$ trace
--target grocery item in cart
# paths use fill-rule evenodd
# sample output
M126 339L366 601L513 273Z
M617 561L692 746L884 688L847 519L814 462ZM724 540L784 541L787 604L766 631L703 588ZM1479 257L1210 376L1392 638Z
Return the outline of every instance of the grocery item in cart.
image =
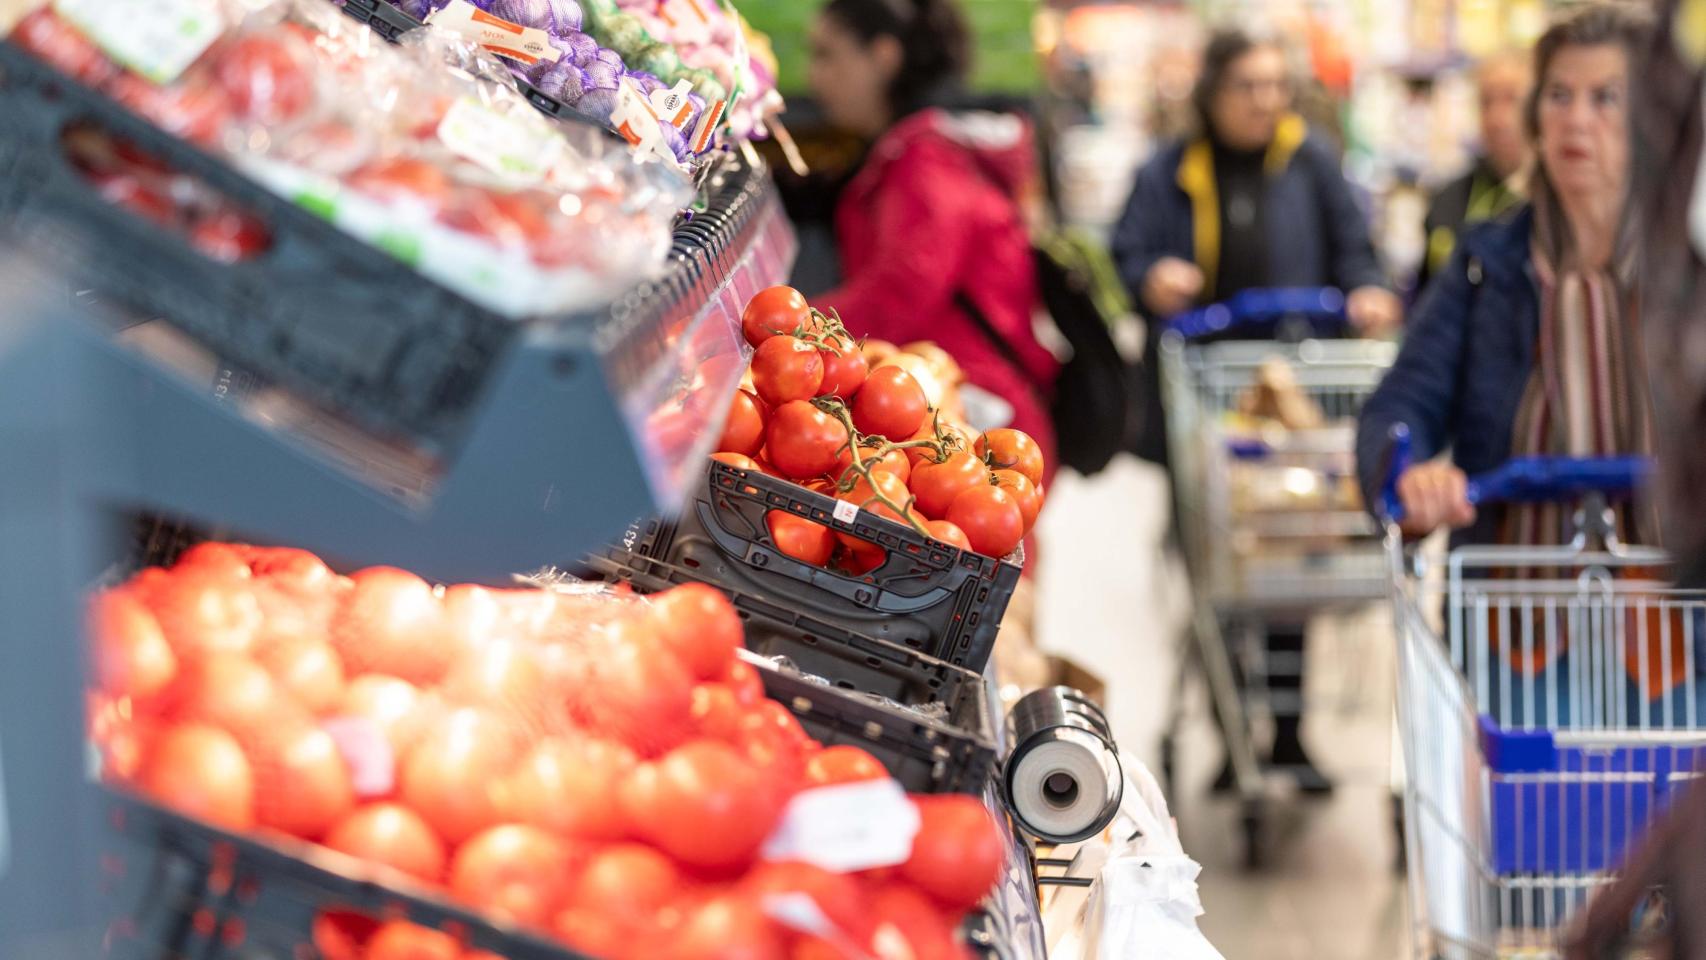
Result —
M1275 421L1289 431L1321 427L1325 421L1322 409L1299 387L1295 372L1284 358L1274 357L1262 363L1257 370L1254 381L1239 398L1237 411L1247 417Z
M370 568L342 577L306 551L203 542L167 568L151 567L91 598L90 730L102 781L206 827L261 839L241 857L298 857L302 874L339 873L395 889L399 898L456 905L498 925L603 958L690 956L739 932L778 956L826 939L826 956L898 956L881 943L898 935L915 956L959 956L951 932L1003 867L1002 840L990 813L972 796L909 797L874 757L851 743L827 752L806 734L791 708L764 697L772 670L739 658L742 618L718 591L695 583L642 599L603 588L504 589L431 585L398 568ZM344 918L328 892L312 936L321 949L346 941L370 959L421 943L461 952L459 929L388 923L421 913ZM278 930L276 921L248 928L262 946L286 950L309 942L309 929ZM916 927L890 915L900 894ZM891 868L907 881L902 891L872 868ZM142 824L160 815L138 807Z
M171 132L229 160L249 176L483 306L511 315L569 310L606 302L658 268L668 248L670 219L685 195L634 168L631 156L604 146L595 130L546 120L504 81L498 62L450 36L424 36L406 49L373 42L375 36L322 3L300 0L247 3L187 0L180 11L196 14L196 28L170 44L138 45L122 4L59 3L33 9L12 29L11 42ZM88 177L117 201L161 223L182 223L221 257L252 255L262 245L238 214L214 216L173 186L186 180L129 140L98 129L79 132L82 165L91 153L106 155Z

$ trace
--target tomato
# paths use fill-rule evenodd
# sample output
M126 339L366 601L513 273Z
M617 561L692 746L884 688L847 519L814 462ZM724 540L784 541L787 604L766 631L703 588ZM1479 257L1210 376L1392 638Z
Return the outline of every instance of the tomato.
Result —
M214 70L218 84L228 92L238 113L250 120L267 125L285 123L300 117L314 102L316 95L313 70L298 39L287 33L273 34L252 34L235 39L219 53Z
M256 816L258 825L307 839L318 839L354 809L356 801L350 771L337 743L330 734L316 727L285 722L246 746L256 786Z
M175 726L162 733L140 772L139 784L143 792L176 812L228 830L241 831L254 827L255 783L251 767L236 739L217 727L195 723Z
M511 726L475 708L459 708L437 721L410 753L401 767L400 798L416 810L441 837L455 845L500 821L497 799L499 780L512 770L521 753L518 734Z
M431 213L437 214L448 204L452 191L452 183L447 173L431 162L404 156L392 156L376 160L352 172L346 179L346 185L383 203L405 203L419 206Z
M332 640L347 668L354 672L374 672L396 676L416 684L434 684L444 676L454 652L441 603L427 583L409 572L392 568L376 567L359 571L352 576L353 586L341 605L332 625Z
M1033 438L1019 430L1006 428L988 430L976 440L975 450L978 455L985 458L994 469L1015 469L1040 487L1045 471L1044 458L1041 449Z
M507 249L530 251L546 240L549 232L549 225L540 202L531 196L465 186L454 188L444 208L439 213L439 221L454 230L484 239Z
M700 737L718 740L732 744L739 744L742 721L745 715L745 706L738 699L733 687L725 683L710 682L696 685L693 690L691 711L694 733ZM762 699L762 689L758 696Z
M1025 533L1022 510L1018 502L1003 488L981 483L965 491L955 498L945 519L961 528L976 552L993 557L1005 557L1017 548Z
M256 596L248 583L197 569L174 573L156 589L145 594L168 642L180 659L219 652L240 653L249 649L262 622L261 611Z
M200 570L213 574L239 580L251 577L252 573L247 548L225 543L209 541L196 544L180 555L172 568L174 573L193 570Z
M695 909L669 938L665 954L673 960L787 960L786 938L778 927L764 912L761 906L748 898L732 894L713 897Z
M861 465L867 466L872 472L885 472L893 474L904 482L910 479L912 464L904 449L892 449L878 457L881 447L873 445L860 445L858 452ZM838 453L835 477L843 480L847 479L853 465L853 452L850 447Z
M99 694L89 696L86 730L101 756L100 777L109 783L134 784L152 744L164 726L156 717L143 715L134 709L125 709L130 705Z
M490 828L471 838L456 851L450 867L450 889L455 898L505 919L524 925L542 927L548 924L566 898L578 855L577 849L548 832L532 826L508 824Z
M728 686L734 694L736 702L744 706L751 706L763 700L765 696L762 678L758 668L747 662L737 659L730 666L721 682Z
M777 334L791 334L800 329L808 327L812 322L809 304L798 291L786 286L775 286L759 292L747 304L742 315L742 328L744 337L750 345L756 347Z
M835 467L838 455L848 442L847 432L842 423L809 402L795 401L776 408L766 432L768 458L784 477L795 480L805 480L829 474Z
M881 567L887 562L888 556L887 552L879 546L861 541L849 535L840 534L844 552L841 564L847 572L855 576L863 576Z
M900 875L946 907L970 910L993 888L1006 861L999 825L979 800L968 795L944 794L912 797L922 821L909 857L900 867Z
M972 550L971 544L965 533L957 525L945 520L933 520L925 522L925 527L933 538L942 543L964 550Z
M209 724L221 727L246 745L272 733L285 724L300 726L307 723L308 717L300 707L281 695L277 684L263 667L250 658L221 652L194 663L182 675L166 696L168 713L176 720Z
M330 830L324 842L327 847L359 859L394 869L430 884L437 884L443 880L447 855L444 843L416 812L399 804L386 802L370 804L352 812Z
M311 939L322 960L364 960L365 946L380 925L378 921L366 914L345 910L326 910L318 913L314 918L311 929Z
M352 679L345 688L339 705L335 711L338 715L364 717L373 721L383 733L397 755L402 756L418 741L431 719L423 706L419 691L411 684L398 678L374 674L366 674Z
M592 642L592 654L585 660L585 680L571 692L571 712L587 729L619 740L645 757L657 756L682 741L691 728L691 690L695 675L661 640L649 635L650 619L644 624L623 624L614 629L611 636ZM691 625L682 628L690 635Z
M176 203L168 193L134 176L125 174L102 176L94 180L98 195L108 203L125 209L151 222L175 229L178 222L178 209Z
M339 707L344 695L344 675L342 663L329 644L304 640L264 644L257 653L257 659L273 678L281 691L314 714L324 715Z
M942 462L927 459L915 465L908 485L917 499L916 506L921 513L932 519L946 519L949 509L960 494L974 487L988 485L988 470L986 465L975 456L966 451L953 452Z
M197 219L191 230L189 239L195 248L213 259L223 263L236 263L254 258L270 247L271 235L264 223L255 217L230 209L222 209Z
M838 499L852 503L875 515L906 524L908 515L915 515L915 511L909 502L913 500L913 493L899 476L883 471L872 471L870 481L860 476L850 489L838 495ZM844 536L844 542L863 545L864 541ZM878 494L901 509L897 510L878 498Z
M633 772L621 791L621 803L631 823L646 840L689 867L719 872L749 864L775 825L783 803L778 790L755 765L730 745L710 740L696 740L674 750L655 763L642 764Z
M866 898L858 880L846 874L836 873L811 864L795 862L759 863L742 880L739 888L762 907L769 898L803 895L810 898L824 915L837 929L841 943L867 943L871 930L866 911Z
M735 453L719 452L711 455L713 460L723 463L736 469L753 472L764 472L758 463L750 457Z
M620 744L605 740L548 738L539 742L499 787L498 808L504 819L539 827L560 836L590 841L617 841L629 836L629 827L618 804L612 801L638 761L633 752Z
M765 428L769 417L769 410L754 393L739 389L735 394L726 417L722 434L716 448L718 452L742 454L749 457L757 455L764 445Z
M776 336L765 340L754 355L752 369L756 391L763 402L774 407L793 401L809 400L817 394L824 375L824 366L821 356L813 345L792 336Z
M872 371L853 402L852 415L855 426L863 434L899 440L913 436L929 420L929 405L923 389L909 373L896 367L883 367Z
M606 958L638 956L630 952L639 931L632 926L619 920L617 916L575 906L571 906L557 915L552 925L552 930L558 938L577 952L589 957Z
M576 908L619 918L628 923L650 925L658 911L669 905L679 894L685 881L673 861L650 847L629 843L606 847L591 858L573 887L570 901Z
M1044 498L1041 489L1024 474L1012 469L1002 469L993 471L997 486L1009 493L1020 508L1024 531L1028 533L1034 525L1042 507Z
M821 566L827 564L832 556L837 539L829 528L783 510L769 510L766 515L766 525L776 549L783 554L810 564Z
M115 697L130 697L144 702L164 692L178 674L178 660L152 612L132 593L122 590L109 590L96 595L90 602L88 612L88 631L92 642L95 682L99 688Z
M278 588L297 595L321 596L342 590L338 576L319 558L306 550L282 547L251 548L250 566L254 576Z
M891 775L881 762L868 752L858 747L849 745L834 745L826 748L808 759L805 771L806 784L810 786L821 786L875 780L889 779Z
M391 921L380 927L366 945L365 960L460 960L462 952L455 939L446 933L403 921Z
M106 85L105 91L111 98L170 133L203 146L211 146L217 143L231 115L230 96L206 72L193 69L173 85L162 86L132 73L123 73Z
M792 789L803 775L807 754L817 746L790 710L778 702L766 699L751 707L741 721L739 739L747 757L761 768L775 788Z
M855 397L869 376L869 368L863 354L855 343L849 338L837 337L834 350L825 349L820 351L824 365L824 376L818 392L818 396L831 396L845 399Z
M723 592L706 584L689 583L652 596L650 614L657 638L687 666L696 680L713 680L723 675L736 652L744 644L744 625L736 608Z
M452 667L443 684L442 691L447 700L454 703L486 708L511 719L529 729L561 726L564 720L562 704L555 700L536 644L497 639L482 646L467 648Z
M916 890L902 884L888 884L869 899L869 915L874 932L870 942L874 960L966 960L967 953L957 942L953 922L928 898Z
M119 73L119 67L77 29L54 13L50 7L43 5L18 21L7 39L58 70L90 87L99 87Z

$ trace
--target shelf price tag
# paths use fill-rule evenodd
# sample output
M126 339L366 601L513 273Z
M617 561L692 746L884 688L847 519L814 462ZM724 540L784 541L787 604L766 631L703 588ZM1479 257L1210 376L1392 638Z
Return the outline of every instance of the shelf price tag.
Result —
M833 516L836 521L849 524L854 523L859 511L858 506L848 501L842 500L837 500L833 509Z
M616 106L611 118L611 124L631 145L640 159L655 158L677 168L682 167L663 137L662 127L664 123L652 101L631 78L624 77L619 84ZM670 90L658 93L674 93Z
M762 858L771 861L802 861L836 872L848 872L900 864L907 860L920 825L919 814L897 781L886 779L811 789L796 795L784 812L780 824L763 847Z
M53 10L122 66L158 85L172 84L226 30L226 23L215 0L54 0Z
M494 15L464 0L452 0L449 5L431 15L426 22L456 33L492 52L529 65L544 61L557 62L563 53L549 42L549 34L542 29L525 27Z

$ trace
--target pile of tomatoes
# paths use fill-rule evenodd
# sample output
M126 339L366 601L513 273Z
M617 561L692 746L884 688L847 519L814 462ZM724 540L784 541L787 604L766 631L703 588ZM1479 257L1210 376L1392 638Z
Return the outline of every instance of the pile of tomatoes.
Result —
M627 594L431 585L402 569L370 568L343 577L305 551L204 542L168 569L150 568L90 599L90 730L106 780L223 829L289 836L322 844L395 881L418 884L599 957L778 960L959 958L953 927L994 883L1004 858L996 824L980 803L966 796L910 797L924 823L907 860L879 870L843 875L800 862L768 862L759 854L794 797L805 790L889 777L879 760L855 746L820 747L784 706L765 698L758 669L735 654L743 639L742 620L714 588L692 584L642 600ZM460 960L472 956L444 932L330 912L316 925L315 943L328 960ZM788 893L808 896L835 930L804 932L777 919L771 903Z
M1036 442L1022 431L996 428L978 435L941 417L916 379L899 365L871 365L861 347L835 319L813 311L797 290L775 286L756 295L743 310L743 334L755 350L748 380L732 402L714 458L730 465L781 477L909 526L942 543L999 558L1012 554L1033 526L1044 502L1044 458ZM777 549L798 559L863 575L887 559L879 546L783 511L773 511L766 520Z

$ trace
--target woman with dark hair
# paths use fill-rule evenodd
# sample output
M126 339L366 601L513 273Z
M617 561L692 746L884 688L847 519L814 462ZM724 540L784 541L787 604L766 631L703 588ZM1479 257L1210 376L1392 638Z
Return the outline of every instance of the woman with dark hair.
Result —
M1208 42L1194 98L1200 131L1195 137L1161 150L1143 167L1113 238L1113 252L1122 277L1151 321L1147 357L1157 357L1161 321L1186 309L1226 299L1246 289L1273 287L1335 287L1346 291L1349 317L1358 329L1377 333L1395 328L1401 318L1400 301L1386 286L1364 219L1331 147L1314 135L1292 107L1292 88L1284 52L1276 41L1237 29L1218 30ZM1276 709L1271 765L1293 776L1304 790L1321 794L1332 787L1304 751L1300 735L1304 642L1302 625L1268 625L1269 681ZM1137 452L1158 463L1166 463L1166 438L1158 371L1148 364L1146 435ZM1231 786L1229 769L1217 780L1217 789Z
M815 299L821 307L836 309L853 333L899 342L933 339L956 358L970 382L1011 405L1010 425L1035 437L1053 463L1053 436L1045 397L1056 373L1056 360L1031 333L1038 288L1021 197L1036 184L1029 126L1018 116L953 110L970 57L968 29L951 0L829 0L812 28L810 81L814 93L831 123L875 142L862 167L838 201L835 220L844 284Z

